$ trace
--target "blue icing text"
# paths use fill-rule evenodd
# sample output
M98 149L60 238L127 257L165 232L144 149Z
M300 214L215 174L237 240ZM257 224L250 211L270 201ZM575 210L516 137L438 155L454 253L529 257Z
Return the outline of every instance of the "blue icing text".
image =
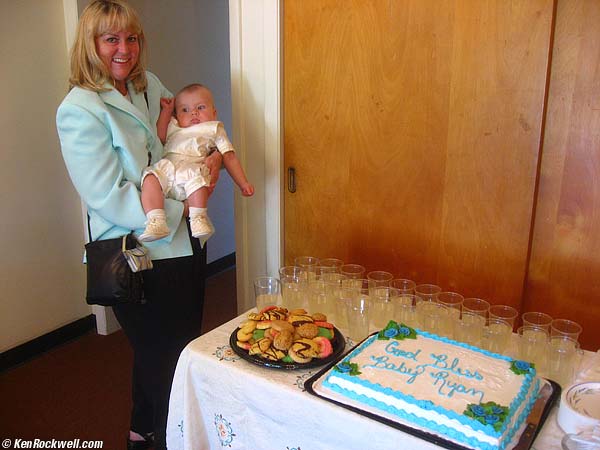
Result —
M430 372L430 374L435 380L433 384L435 386L439 384L438 392L441 396L445 396L451 398L455 392L457 393L474 396L479 396L479 403L482 402L484 395L483 391L477 390L473 388L468 388L462 384L448 380L449 373L445 371L441 371L437 372Z
M432 366L449 371L463 377L470 378L474 378L478 380L483 380L483 376L476 370L474 373L467 369L463 369L458 367L459 359L455 357L449 367L447 362L448 356L444 354L437 355L431 354L431 358L435 361Z
M424 368L423 365L419 365L414 368L407 367L404 361L398 366L396 364L389 362L389 357L384 355L379 357L371 356L371 358L375 363L363 366L367 368L369 367L377 369L381 369L390 370L402 374L406 375L410 375L406 382L408 384L412 384L418 376L422 374L425 370L425 366Z
M396 341L391 341L385 348L386 353L389 353L395 356L410 359L416 361L418 356L421 352L420 349L415 352L410 352L397 348L400 342Z
M409 351L399 348L401 344L399 341L391 341L386 345L384 350L388 355L371 356L371 363L363 366L369 368L392 371L407 376L406 384L411 384L429 368L429 373L433 380L433 385L438 387L438 394L449 398L457 394L468 396L479 397L479 403L483 402L484 392L449 379L449 375L453 374L459 377L481 381L484 377L476 370L474 371L461 367L459 358L454 358L450 362L447 354L429 354L430 362L418 364L411 368L410 361L418 363L422 350ZM399 363L391 361L389 355L407 360Z

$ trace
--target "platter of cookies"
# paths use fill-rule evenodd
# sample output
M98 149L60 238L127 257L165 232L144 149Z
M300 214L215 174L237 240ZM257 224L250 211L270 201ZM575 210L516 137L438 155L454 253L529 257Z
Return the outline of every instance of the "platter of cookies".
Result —
M270 368L291 370L298 369L307 369L324 365L340 356L345 347L345 339L339 330L331 323L327 321L327 317L321 313L309 314L305 309L297 309L289 311L284 307L270 306L256 313L249 313L247 319L230 335L230 345L233 351L244 359L254 364Z

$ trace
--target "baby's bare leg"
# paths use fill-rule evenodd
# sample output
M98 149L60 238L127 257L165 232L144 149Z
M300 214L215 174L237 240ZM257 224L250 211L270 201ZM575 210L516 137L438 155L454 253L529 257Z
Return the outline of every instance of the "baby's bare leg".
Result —
M188 198L188 202L190 207L203 208L207 208L208 193L208 189L205 187L198 189L191 194L190 194Z
M192 235L193 236L200 239L202 247L206 241L214 233L214 229L211 224L210 220L207 215L208 188L206 186L195 191L188 196L189 209L190 227Z
M142 242L151 242L162 238L169 235L170 231L166 221L166 216L164 208L164 199L161 186L156 176L152 174L149 174L143 178L141 200L147 218L146 227L142 233L137 238Z
M143 179L141 199L143 208L146 213L155 209L164 209L164 197L161 186L156 176L152 174L149 174Z

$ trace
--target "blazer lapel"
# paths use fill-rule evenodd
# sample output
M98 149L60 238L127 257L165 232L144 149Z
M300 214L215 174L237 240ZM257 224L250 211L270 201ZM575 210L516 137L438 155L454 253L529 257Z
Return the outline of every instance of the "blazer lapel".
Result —
M152 129L150 125L148 117L149 117L148 108L143 93L138 93L128 85L131 102L119 92L113 88L109 91L102 92L98 93L105 103L125 112L134 117L145 127L152 136Z

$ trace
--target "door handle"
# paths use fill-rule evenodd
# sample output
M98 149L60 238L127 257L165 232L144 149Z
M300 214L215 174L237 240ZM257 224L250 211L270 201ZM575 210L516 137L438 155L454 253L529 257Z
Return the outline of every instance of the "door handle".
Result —
M295 193L296 191L295 167L289 167L288 170L288 191L291 193Z

